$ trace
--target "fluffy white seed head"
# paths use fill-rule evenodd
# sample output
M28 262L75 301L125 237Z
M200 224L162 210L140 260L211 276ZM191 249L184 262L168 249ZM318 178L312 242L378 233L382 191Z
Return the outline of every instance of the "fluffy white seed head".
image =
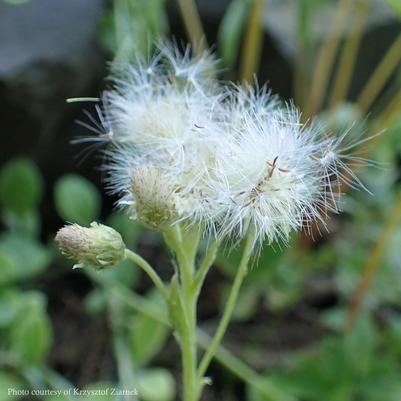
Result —
M164 47L148 64L141 62L126 68L114 82L114 89L105 92L103 98L107 125L112 129L113 145L107 153L109 161L105 168L109 175L109 187L121 197L119 204L127 207L132 217L138 219L148 226L158 229L184 221L190 224L200 224L220 238L242 238L251 229L256 241L287 240L290 232L308 226L312 220L322 220L328 210L338 211L338 196L334 187L339 181L361 185L347 165L349 146L343 146L346 134L334 139L320 128L302 123L298 112L293 105L284 106L264 88L260 89L221 84L212 76L213 60L209 54L191 59L188 48L182 57L176 48Z
M175 195L176 187L167 176L163 175L162 171L156 168L144 165L133 166L131 174L131 185L130 192L132 200L131 208L133 213L133 216L142 222L147 226L154 229L158 229L167 224L171 224L177 218L178 212L177 200Z
M254 113L245 111L243 115L243 128L239 131L234 127L230 137L221 153L213 175L204 182L210 199L209 218L217 227L217 231L222 237L235 235L241 237L251 228L255 233L256 240L267 239L271 241L278 239L286 240L292 230L298 230L312 220L320 218L320 208L326 204L325 198L327 182L325 173L319 165L318 153L320 145L314 132L305 132L300 122L298 113L291 110L273 110L269 115L257 117Z

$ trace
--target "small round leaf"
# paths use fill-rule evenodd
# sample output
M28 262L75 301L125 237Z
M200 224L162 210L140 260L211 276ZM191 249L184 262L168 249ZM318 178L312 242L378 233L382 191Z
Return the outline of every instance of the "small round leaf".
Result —
M36 165L30 160L21 158L12 160L7 163L0 172L0 202L6 209L19 214L23 214L37 206L42 194L42 178Z
M100 208L100 195L96 187L90 182L84 178L78 175L66 175L58 180L55 186L55 194L54 192L56 208L59 214L64 220L84 225L88 225L97 218Z

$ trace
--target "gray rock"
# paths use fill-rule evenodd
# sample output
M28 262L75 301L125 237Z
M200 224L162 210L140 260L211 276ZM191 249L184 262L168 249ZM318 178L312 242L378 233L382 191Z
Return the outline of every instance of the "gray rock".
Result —
M102 70L103 62L96 45L97 30L102 11L103 4L101 0L32 0L16 6L0 1L0 101L4 107L0 115L7 112L15 115L2 116L11 123L23 118L26 122L5 128L8 132L15 132L13 142L19 137L24 148L23 140L27 139L32 146L52 134L65 109L65 98L82 95L82 91L89 86ZM33 129L29 134L21 131L27 124Z

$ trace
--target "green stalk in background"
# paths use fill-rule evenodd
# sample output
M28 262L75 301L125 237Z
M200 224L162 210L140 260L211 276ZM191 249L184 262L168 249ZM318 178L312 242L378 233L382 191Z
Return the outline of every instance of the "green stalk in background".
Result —
M196 53L200 54L205 51L208 47L206 38L202 24L201 19L198 12L196 4L194 0L177 0L185 27L189 38L195 52Z
M249 9L251 4L251 0L232 0L229 5L220 25L218 33L218 44L219 54L225 66L232 68L235 67L236 61L238 56L241 43L242 35L249 12Z
M297 13L298 17L297 22L297 43L295 59L294 78L294 97L296 104L300 107L304 106L305 99L305 94L308 83L308 67L305 62L305 55L310 53L312 38L310 26L310 22L312 13L311 7L308 1L302 0L297 3Z
M330 102L330 107L334 107L338 103L346 99L353 73L364 30L364 26L369 10L369 0L361 0L354 6L354 30L347 37L342 51L336 76L333 86Z
M382 232L370 254L367 260L367 262L363 269L361 280L355 291L348 309L346 324L346 329L351 329L355 326L365 298L376 274L380 266L380 262L392 235L398 226L399 222L401 219L401 196L399 196L389 214L388 218L385 224Z
M248 234L241 261L236 273L233 285L230 292L222 317L210 346L200 362L198 373L198 379L201 381L207 369L226 331L234 309L242 283L248 271L248 266L252 251L252 248L254 244L254 235Z
M351 10L353 0L340 0L337 8L335 17L332 25L332 29L329 30L326 38L321 46L314 71L313 76L312 85L305 108L306 117L310 117L316 114L320 109L324 96L337 51L340 42L341 36Z
M399 65L401 58L401 34L399 34L377 67L362 91L357 100L357 102L361 115L363 115L368 111L390 77Z
M253 75L257 73L259 67L263 38L263 25L262 25L265 0L253 0L248 22L242 54L241 58L240 79L243 82L251 82L253 78Z

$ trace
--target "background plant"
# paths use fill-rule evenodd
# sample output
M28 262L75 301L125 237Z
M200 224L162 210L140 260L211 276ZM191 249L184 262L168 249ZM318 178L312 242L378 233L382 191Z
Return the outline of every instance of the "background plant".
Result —
M385 221L395 221L399 191L399 116L400 110L399 81L396 77L399 66L397 46L392 53L392 62L379 71L381 77L371 88L378 89L382 99L366 107L367 99L361 113L355 99L345 92L359 70L349 67L358 57L357 51L365 29L364 15L361 11L368 2L350 2L346 11L356 29L352 37L341 33L335 60L345 60L340 63L328 63L332 68L323 90L324 103L322 117L330 123L344 119L354 121L360 116L365 119L368 111L367 130L372 133L388 128L385 135L379 137L363 150L372 159L386 163L384 167L363 172L363 180L375 196L361 198L358 193L352 193L347 205L347 213L341 218L332 220L331 234L313 244L303 238L292 240L300 246L286 250L276 249L260 259L259 266L252 269L238 308L237 321L232 327L232 333L224 343L232 352L260 372L266 372L268 386L272 377L282 388L302 399L315 399L332 397L339 400L351 400L370 396L373 400L398 399L397 389L399 362L399 326L397 284L399 275L398 226L387 225ZM321 46L333 48L333 36L323 41L312 30L321 11L331 2L315 1L299 1L297 15L299 19L298 54L294 76L294 96L299 106L306 110L305 101L309 99L311 81L317 76L315 71L317 56ZM232 1L221 26L217 50L229 69L227 73L235 74L236 56L242 56L253 1ZM208 281L208 296L213 299L219 298L223 304L226 293L223 288L231 278L239 256L235 250L229 254L222 252L216 263L217 270ZM219 363L214 363L211 368L221 399L243 399L243 386L229 370L234 364L223 351L223 369ZM371 260L373 249L378 257L367 282L369 286L362 299L361 324L357 323L347 335L344 329L347 310L363 275L364 266ZM248 400L271 399L268 392L264 397L256 391L264 382L260 376L243 368L241 377L258 379L246 384ZM12 289L46 290L40 281L60 268L56 267L40 272L40 280L30 279L17 285L12 284ZM145 310L155 319L163 320L155 307L130 293L129 308ZM217 311L215 306L205 302L202 314L202 329L213 331ZM88 307L100 320L106 311L103 296L88 297ZM361 370L353 364L352 358L379 359L382 355L384 349L383 365L374 372L366 362ZM140 246L161 250L160 246L148 232L138 234ZM24 379L7 365L3 365L2 372L6 378L24 384ZM141 295L149 283L143 278L137 281ZM4 237L10 236L9 224L2 223ZM40 245L52 234L47 233L35 242ZM344 371L344 378L338 381L333 372ZM265 328L261 321L269 321L275 331ZM332 371L322 372L321 366L332 365ZM123 13L128 21L135 21L133 14ZM158 3L157 10L161 10L166 22L163 3ZM395 2L387 1L396 13L398 7ZM166 25L158 24L162 29L157 35L168 30ZM156 359L156 364L169 365L169 362ZM382 88L389 77L393 85ZM28 230L31 223L23 223L23 231ZM378 99L372 91L370 96L363 98ZM114 35L111 21L108 34ZM385 369L393 373L383 378ZM334 4L345 8L344 1ZM103 222L108 214L102 211ZM56 265L65 263L57 258ZM370 344L359 348L355 344ZM336 91L331 85L337 81ZM18 237L23 238L22 232L18 231ZM62 274L67 274L67 264ZM378 396L373 389L380 389ZM262 268L268 260L268 268ZM205 398L214 396L208 392ZM3 341L5 350L9 345ZM99 36L105 35L103 28ZM346 340L350 334L354 339ZM348 359L345 355L355 355ZM363 340L366 335L370 340Z

